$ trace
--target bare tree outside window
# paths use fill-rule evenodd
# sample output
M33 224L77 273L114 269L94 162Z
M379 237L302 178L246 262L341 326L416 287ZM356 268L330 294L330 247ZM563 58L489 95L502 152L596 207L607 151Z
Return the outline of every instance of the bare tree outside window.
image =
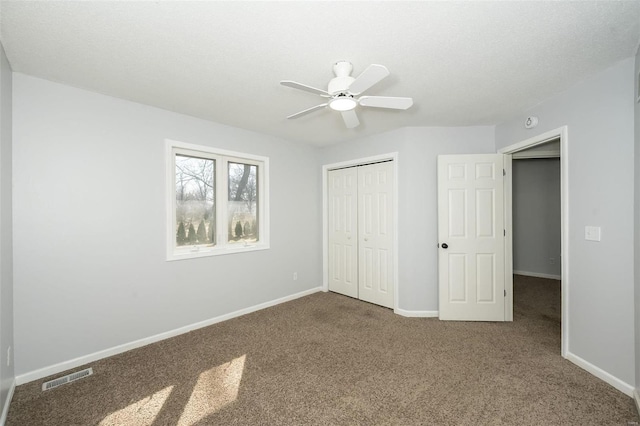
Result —
M212 246L216 244L215 223L215 161L210 159L186 156L177 154L175 158L176 230L176 246L190 246L199 245Z
M254 165L230 162L228 164L228 239L229 243L239 242L252 243L259 240L258 213L258 166Z

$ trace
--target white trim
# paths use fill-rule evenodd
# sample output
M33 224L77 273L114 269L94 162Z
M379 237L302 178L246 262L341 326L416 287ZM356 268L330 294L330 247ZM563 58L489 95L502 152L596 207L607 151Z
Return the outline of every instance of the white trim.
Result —
M209 155L212 153L223 156L239 158L262 162L269 157L267 157L228 150L220 149L206 145L200 145L188 143L170 139L165 139L168 150L174 147L194 151L198 151Z
M8 392L6 399L4 403L5 404L3 408L2 413L0 417L0 426L4 426L6 422L10 405L16 386L16 381L14 378Z
M559 150L557 151L544 151L522 152L517 152L513 154L513 159L530 159L553 158L558 158L562 155Z
M398 308L399 298L399 259L398 255L399 237L399 181L398 183L399 157L398 152L392 153L394 165L393 170L394 174L393 203L394 224L393 248L394 252L393 256L394 266L394 272L393 276L394 280L394 311Z
M318 292L322 291L322 287L316 287L311 289L242 309L226 314L155 335L127 343L79 357L33 371L16 376L15 381L17 385L21 385L36 380L68 370L74 368L108 357L115 355L189 332L198 329L254 312L309 295Z
M328 208L328 201L327 197L328 191L327 185L328 175L328 167L323 165L322 170L322 287L324 292L329 292L328 284L329 280L328 268L329 270L328 253L328 216L327 212Z
M548 142L561 138L560 145L562 146L562 140L563 136L566 138L567 126L561 127L530 138L499 149L497 153L507 154L511 154ZM560 151L562 156L562 147Z
M570 352L567 352L565 358L573 363L612 386L618 390L631 397L633 397L634 387L594 365Z
M568 127L564 126L514 144L501 148L498 152L504 154L510 154L560 138L561 184L561 352L562 356L566 358L569 351L569 251L569 152ZM512 235L512 225L510 221L508 225L507 233ZM512 179L512 174L505 177L510 180ZM513 288L506 290L513 292Z
M640 415L640 396L638 388L635 388L633 392L633 398L635 403L636 409L639 415Z
M569 215L569 151L568 128L565 126L559 129L560 137L561 163L561 251L561 354L566 355L569 351L569 252L569 232L570 228Z
M439 316L439 311L422 311L406 310L398 308L394 309L394 313L406 317L415 317L430 318Z
M504 232L505 236L504 255L504 267L505 271L504 282L505 295L504 312L504 321L509 322L513 322L513 259L512 204L512 154L504 154L503 162L505 174L503 182L504 212Z
M361 158L354 159L341 162L334 163L323 165L323 173L326 167L327 171L340 168L349 167L371 163L379 162L387 160L397 160L398 152L392 152L390 153L384 154Z
M515 270L514 269L513 274L533 277L550 279L557 280L561 280L562 277L559 275L548 274L542 273L523 271L519 270Z
M399 157L398 152L392 152L390 153L355 159L336 163L328 164L322 166L322 229L323 259L322 257L323 269L322 290L326 292L329 291L328 284L329 269L328 256L328 217L327 213L328 203L327 199L328 193L327 185L328 171L335 169L360 165L390 160L394 162L394 194L393 201L394 205L393 209L394 213L394 235L393 242L394 272L393 276L394 282L394 312L398 311L399 289L398 246L398 226L399 222L398 217L399 210L398 201L399 197L398 190L399 186L398 181Z

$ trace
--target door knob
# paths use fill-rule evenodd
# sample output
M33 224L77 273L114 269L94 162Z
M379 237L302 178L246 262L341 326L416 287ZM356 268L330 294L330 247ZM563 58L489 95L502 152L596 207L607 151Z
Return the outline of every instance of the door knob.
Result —
M447 249L448 248L448 244L446 243L442 243L441 246L443 249Z

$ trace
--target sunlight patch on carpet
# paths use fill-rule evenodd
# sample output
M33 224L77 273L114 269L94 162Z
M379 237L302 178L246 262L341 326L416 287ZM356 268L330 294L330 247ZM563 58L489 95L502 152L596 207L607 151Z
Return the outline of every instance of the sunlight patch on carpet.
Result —
M112 413L103 419L98 426L134 425L145 426L151 426L162 408L165 402L173 390L174 386L169 386L122 409Z
M205 371L199 375L198 380L177 425L182 426L190 426L195 424L237 399L244 368L246 354L229 362Z

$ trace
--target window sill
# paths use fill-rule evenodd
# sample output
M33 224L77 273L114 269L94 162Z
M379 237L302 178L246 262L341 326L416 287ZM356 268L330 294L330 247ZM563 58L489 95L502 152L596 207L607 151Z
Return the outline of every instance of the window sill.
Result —
M203 249L196 251L189 251L178 253L171 253L167 255L166 261L171 261L184 260L198 258L233 254L256 251L265 250L269 249L270 245L262 243L264 244L255 244L232 246L209 248L211 249Z

